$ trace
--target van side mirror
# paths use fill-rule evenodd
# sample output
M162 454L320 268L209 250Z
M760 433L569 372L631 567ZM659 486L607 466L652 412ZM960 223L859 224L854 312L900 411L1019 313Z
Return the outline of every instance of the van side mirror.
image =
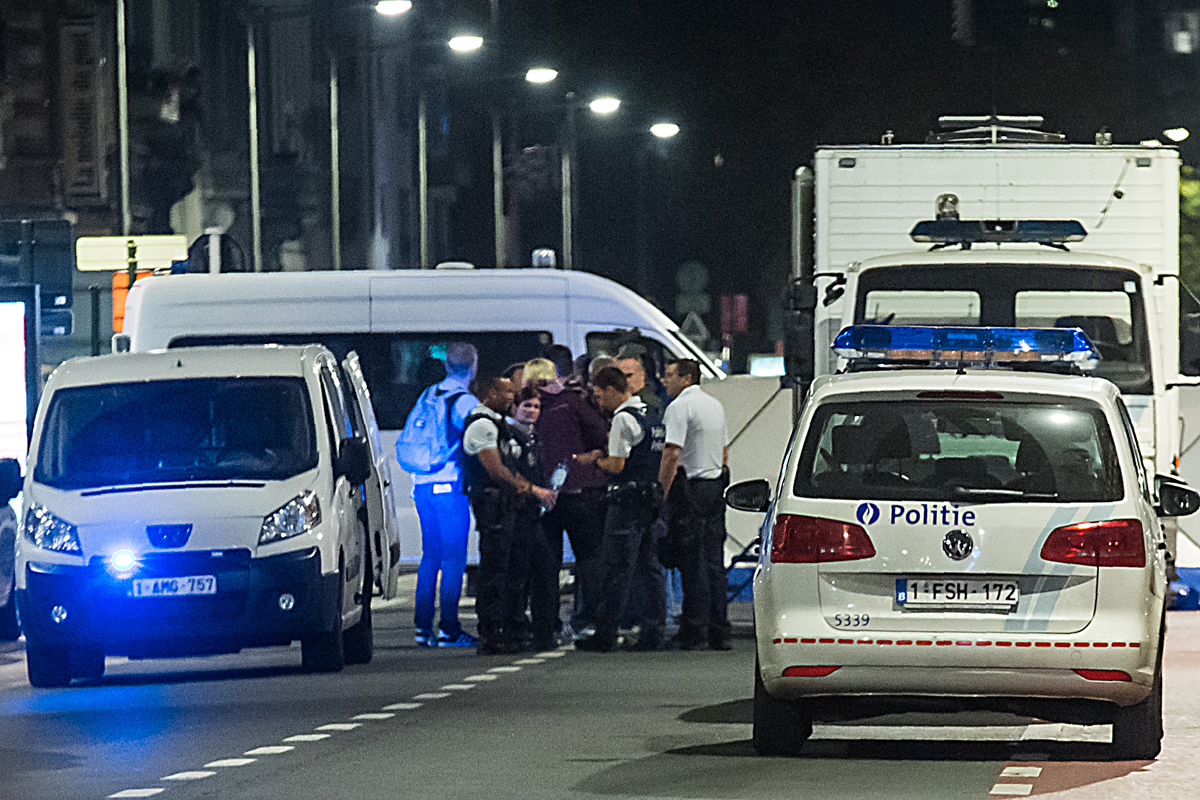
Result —
M788 320L785 330L784 349L786 374L803 386L807 386L812 380L815 374L814 355L814 323L817 298L817 290L810 280L802 278L792 280L788 294Z
M1156 511L1159 516L1168 517L1177 517L1190 515L1200 509L1200 493L1194 490L1184 482L1171 476L1155 475L1155 489L1158 500Z
M365 437L357 436L348 438L342 440L339 446L339 451L334 463L335 477L345 477L354 486L364 484L371 474L371 456L370 449Z
M736 510L751 512L764 512L768 510L771 498L770 484L764 479L754 479L735 484L727 489L725 496L726 505Z
M22 491L23 485L19 462L12 458L2 458L0 462L0 503L8 503Z

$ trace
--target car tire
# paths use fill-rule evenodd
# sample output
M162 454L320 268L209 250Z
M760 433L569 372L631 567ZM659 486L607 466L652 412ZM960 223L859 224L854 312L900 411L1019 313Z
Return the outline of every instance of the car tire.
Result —
M78 647L70 653L70 672L72 677L88 679L98 679L103 676L105 669L105 655L102 649L96 646Z
M68 685L71 679L69 652L64 648L56 647L26 646L27 673L30 684L35 687L42 688L62 687Z
M0 607L0 641L16 641L20 636L20 627L17 612L15 596L15 578L10 589L7 603Z
M340 672L345 664L344 639L341 620L344 593L345 571L344 564L339 559L339 568L337 580L338 589L330 631L315 632L301 639L302 668L308 672Z
M1148 697L1133 706L1118 707L1113 717L1111 753L1113 760L1152 760L1158 757L1161 750L1161 741L1163 736L1162 707L1163 684L1162 679L1162 656L1166 637L1161 634L1152 689Z
M364 543L368 546L364 553L363 572L360 591L362 615L359 622L344 633L344 656L346 664L368 664L373 658L373 631L371 609L372 596L374 587L373 568L369 540Z
M756 659L753 713L753 746L756 754L763 756L790 756L799 754L804 742L812 735L812 719L801 703L781 700L770 695L765 688Z

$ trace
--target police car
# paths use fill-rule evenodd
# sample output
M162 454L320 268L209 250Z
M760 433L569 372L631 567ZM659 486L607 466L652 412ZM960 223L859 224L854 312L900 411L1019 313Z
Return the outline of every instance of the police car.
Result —
M757 649L753 743L760 754L794 754L812 732L812 721L911 710L1002 710L1054 721L1112 725L1112 752L1118 758L1155 758L1161 746L1162 656L1167 586L1161 518L1193 513L1200 496L1175 478L1147 475L1130 417L1114 384L1084 374L1098 357L1078 329L933 328L857 326L843 330L833 345L848 369L814 382L785 458L773 500L767 481L749 481L729 488L726 502L734 508L769 512L754 584Z

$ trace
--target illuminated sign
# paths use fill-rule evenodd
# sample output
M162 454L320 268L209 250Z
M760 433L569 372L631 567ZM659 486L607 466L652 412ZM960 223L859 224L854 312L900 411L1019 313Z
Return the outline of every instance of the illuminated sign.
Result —
M147 235L143 236L117 236L79 237L76 241L76 266L81 271L111 271L128 269L131 256L135 261L139 270L169 269L174 261L187 260L187 237L182 235Z

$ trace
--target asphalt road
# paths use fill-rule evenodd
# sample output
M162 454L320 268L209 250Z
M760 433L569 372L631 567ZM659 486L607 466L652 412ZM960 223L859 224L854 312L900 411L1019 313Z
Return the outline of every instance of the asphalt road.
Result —
M848 725L819 725L801 758L757 758L750 747L753 643L743 625L732 652L591 654L572 651L481 658L469 650L423 650L412 645L411 604L401 601L376 611L376 659L333 676L300 673L299 647L249 651L238 656L139 662L110 658L105 678L56 690L33 690L26 684L21 643L0 649L0 800L130 797L195 798L478 798L482 800L554 798L914 798L1061 797L1106 799L1190 796L1200 775L1200 757L1192 743L1200 717L1200 613L1172 613L1165 664L1166 741L1158 762L1111 762L1105 756L1108 727L1056 726L1004 715L895 716Z

